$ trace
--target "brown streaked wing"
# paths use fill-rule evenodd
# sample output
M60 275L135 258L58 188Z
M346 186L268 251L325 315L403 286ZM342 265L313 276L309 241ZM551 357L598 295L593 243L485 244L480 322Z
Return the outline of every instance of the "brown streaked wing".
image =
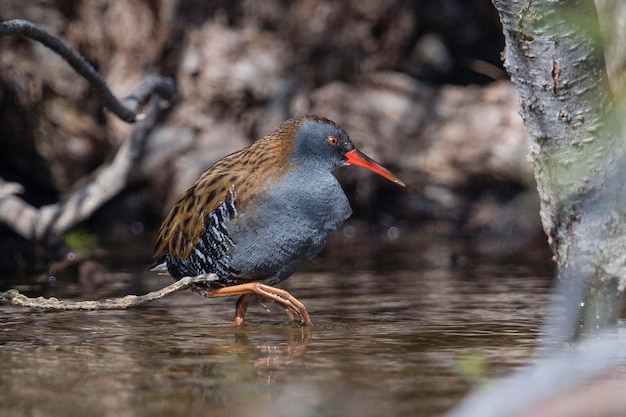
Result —
M168 252L173 258L183 260L188 258L198 242L207 218L225 201L228 192L233 185L236 193L236 204L238 212L245 210L245 205L253 195L263 191L269 179L281 175L290 165L285 161L293 148L293 134L294 126L288 126L276 131L248 147L229 155L217 162L200 176L168 214L160 228L154 252L155 265L162 263Z
M225 201L227 193L233 184L238 189L237 183L244 181L247 176L245 171L236 173L226 158L219 161L200 176L168 214L160 228L154 252L155 265L163 262L167 252L173 258L182 260L188 258L196 245L203 230L206 219Z

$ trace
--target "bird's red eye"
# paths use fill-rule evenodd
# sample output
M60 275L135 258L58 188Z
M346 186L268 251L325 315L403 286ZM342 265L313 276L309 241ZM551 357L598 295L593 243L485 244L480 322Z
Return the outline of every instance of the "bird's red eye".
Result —
M338 141L338 139L336 137L332 136L328 138L328 143L333 146L337 145Z

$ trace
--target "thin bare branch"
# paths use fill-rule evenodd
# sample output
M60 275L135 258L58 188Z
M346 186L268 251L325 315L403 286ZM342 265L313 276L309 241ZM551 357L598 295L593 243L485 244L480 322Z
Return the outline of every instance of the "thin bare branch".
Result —
M53 297L49 298L40 297L36 298L30 298L13 289L4 292L0 292L0 304L10 305L23 307L62 311L71 310L122 310L137 306L161 299L174 293L187 289L195 283L217 280L217 276L213 274L207 274L194 277L185 277L166 287L141 296L133 295L129 295L119 298L100 300L79 301L59 300Z
M34 207L27 203L17 195L23 193L23 187L18 186L14 183L6 182L0 177L0 221L10 226L16 232L27 239L34 239L33 229L38 215L38 210Z
M101 170L95 178L84 186L75 191L66 201L42 207L38 209L30 205L14 193L19 190L14 184L0 181L0 220L8 225L25 238L31 240L43 240L60 236L76 225L88 218L100 207L123 189L132 177L140 163L145 143L151 132L163 118L163 114L169 109L170 103L158 96L154 96L149 104L146 119L136 123L130 137L123 143L112 162Z
M34 24L25 20L17 19L8 21L0 22L0 36L14 35L18 34L37 41L49 48L58 54L82 76L91 84L104 106L121 119L130 123L135 122L140 104L148 97L156 93L172 102L177 94L174 81L170 78L153 74L146 77L133 93L121 101L114 96L100 75L90 63L85 60L83 56L66 45L60 40Z
M151 132L162 119L177 98L177 90L173 79L155 74L148 74L129 96L120 101L114 97L97 71L79 54L45 31L30 22L22 20L0 21L0 36L20 34L40 42L55 51L71 65L76 71L90 82L97 92L104 105L120 118L129 122L137 122L128 140L123 143L113 161L101 170L93 180L72 194L66 201L42 207L38 209L25 202L17 195L21 189L0 179L0 220L28 240L38 240L55 239L61 236L71 228L88 218L91 214L117 194L127 185L140 163L145 143ZM137 110L147 101L145 112L138 117Z

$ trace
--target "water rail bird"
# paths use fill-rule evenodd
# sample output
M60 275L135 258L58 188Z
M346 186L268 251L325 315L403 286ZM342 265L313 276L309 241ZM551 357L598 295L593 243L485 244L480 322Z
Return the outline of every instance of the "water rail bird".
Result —
M336 168L349 165L364 167L403 187L400 179L356 148L345 131L332 121L318 116L308 115L286 121L271 133L247 147L228 155L208 168L183 195L164 220L160 229L154 253L156 271L167 271L175 279L209 273L217 274L217 280L194 284L193 289L206 297L241 296L236 304L235 325L243 324L250 298L254 295L261 299L270 299L282 306L292 322L297 317L301 324L312 324L305 306L288 292L273 286L289 277L304 263L319 253L331 235L352 213L348 200L334 174Z

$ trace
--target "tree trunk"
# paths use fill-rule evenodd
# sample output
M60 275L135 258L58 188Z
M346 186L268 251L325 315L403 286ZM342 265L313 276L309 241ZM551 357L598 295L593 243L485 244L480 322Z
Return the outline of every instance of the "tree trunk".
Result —
M579 305L586 305L584 323L594 327L614 321L617 313L617 300L626 282L625 266L626 260L626 194L622 190L625 169L624 140L621 124L616 116L612 93L609 87L597 14L593 0L533 1L493 0L502 21L506 44L504 54L505 66L519 93L522 115L528 132L530 152L541 202L541 220L557 264L559 277L571 290L570 305L579 312ZM573 322L569 322L569 332L574 331Z

